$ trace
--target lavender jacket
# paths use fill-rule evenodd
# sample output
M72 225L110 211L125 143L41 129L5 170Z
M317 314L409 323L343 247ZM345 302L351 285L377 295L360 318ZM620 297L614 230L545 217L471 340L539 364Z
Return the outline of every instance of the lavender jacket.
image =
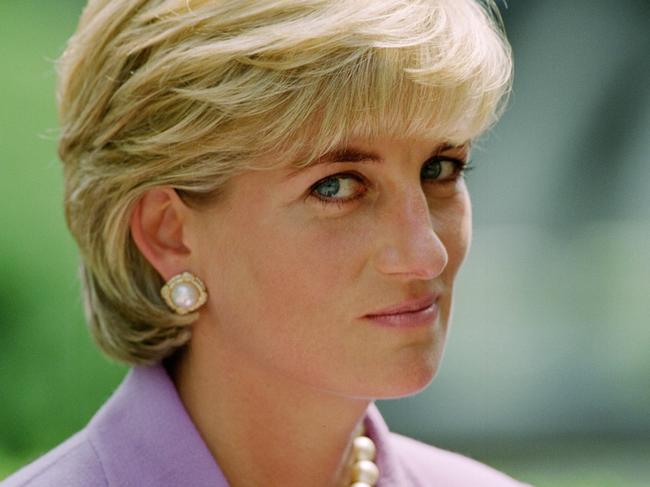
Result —
M172 383L162 365L150 367L134 367L114 394L92 419L86 427L53 450L0 483L1 487L227 487L227 480L207 448L183 406ZM365 420L366 432L375 442L378 452L376 462L381 474L377 487L520 487L524 485L493 469L461 455L439 449L389 431L379 411L373 403L368 408Z

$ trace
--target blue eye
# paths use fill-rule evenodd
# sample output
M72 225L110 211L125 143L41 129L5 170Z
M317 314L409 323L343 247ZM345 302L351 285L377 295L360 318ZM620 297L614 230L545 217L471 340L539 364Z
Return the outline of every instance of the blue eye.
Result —
M352 173L342 173L329 176L319 181L311 187L309 195L319 203L325 206L335 205L341 207L362 197L368 189L362 177ZM437 185L443 188L456 182L467 171L471 169L468 162L450 157L437 156L425 162L421 169L420 178L428 183Z
M438 156L427 161L423 166L420 174L423 179L436 180L442 182L451 181L455 180L459 176L468 169L468 163L457 159Z
M350 174L338 174L326 178L315 185L312 190L316 197L322 200L326 200L343 202L358 198L364 191L354 187L362 184L359 178Z
M340 189L341 184L339 178L329 178L318 185L315 189L318 190L320 187L321 195L327 197L331 197L336 195Z

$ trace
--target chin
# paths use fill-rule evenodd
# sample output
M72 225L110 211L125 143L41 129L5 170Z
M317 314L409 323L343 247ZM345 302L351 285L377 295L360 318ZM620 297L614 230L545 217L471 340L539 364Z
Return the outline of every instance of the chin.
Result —
M437 374L439 363L437 358L429 357L423 360L415 361L391 369L393 370L384 369L382 374L377 374L371 384L368 380L359 386L364 389L363 396L378 400L391 399L396 399L411 396L419 393L428 387Z
M423 369L415 372L406 380L403 379L386 390L382 397L378 397L378 399L394 399L406 397L418 394L427 388L433 380L437 372L437 367L433 369Z

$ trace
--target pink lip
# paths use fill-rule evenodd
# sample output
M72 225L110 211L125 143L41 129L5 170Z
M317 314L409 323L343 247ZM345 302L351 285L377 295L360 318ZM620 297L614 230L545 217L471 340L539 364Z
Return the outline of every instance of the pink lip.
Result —
M370 317L374 316L383 315L399 314L409 312L418 311L428 307L439 299L440 295L435 293L432 293L418 298L407 300L399 304L366 314L366 317Z
M369 319L380 325L396 327L409 327L429 324L433 322L437 319L439 312L437 301L439 298L439 294L431 294L420 298L406 301L398 305L383 309L364 316L365 319Z
M384 315L366 316L365 318L370 320L375 323L382 326L402 328L407 328L428 325L432 323L437 319L439 311L437 303L432 303L430 306L422 310L414 312L409 312L398 314Z

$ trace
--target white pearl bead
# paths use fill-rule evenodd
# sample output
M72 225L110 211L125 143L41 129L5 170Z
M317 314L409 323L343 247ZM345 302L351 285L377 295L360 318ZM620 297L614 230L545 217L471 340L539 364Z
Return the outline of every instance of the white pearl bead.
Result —
M174 303L179 307L184 308L190 308L196 304L198 297L198 292L196 288L191 284L185 283L180 283L173 286L171 293L171 298Z
M372 487L372 485L364 482L355 482L349 487Z
M373 486L377 481L379 477L379 472L378 467L371 461L367 460L363 460L358 462L353 465L353 480L357 482L364 482Z
M374 442L369 438L365 436L360 436L354 439L353 447L356 460L374 460L376 452L376 448Z

